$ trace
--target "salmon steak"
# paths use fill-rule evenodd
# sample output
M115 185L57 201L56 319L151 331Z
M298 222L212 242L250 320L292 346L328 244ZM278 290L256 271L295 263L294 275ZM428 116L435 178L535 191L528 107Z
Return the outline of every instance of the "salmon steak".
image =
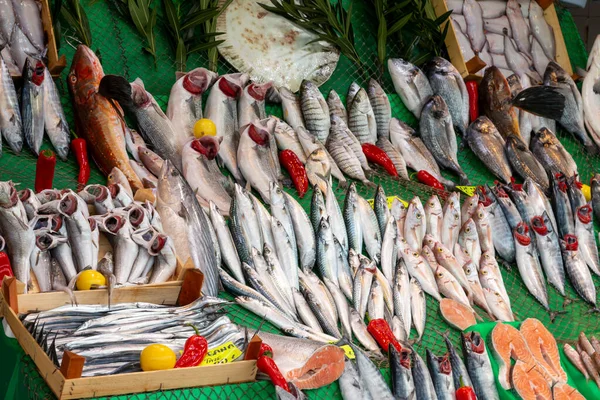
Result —
M537 365L531 366L521 361L517 361L513 368L512 375L512 384L515 390L523 400L552 400L552 393L546 379L540 371L541 367Z
M345 367L345 352L335 345L325 344L305 339L301 339L270 334L262 331L260 335L263 341L273 349L273 359L286 379L292 382L300 389L315 389L334 383L342 374Z
M558 383L552 387L553 400L585 400L585 397L574 388L565 383Z
M512 389L511 378L511 359L522 362L530 367L535 367L537 364L524 339L519 330L510 325L498 323L492 331L491 338L493 353L499 367L499 374L498 379L502 387L507 390Z
M442 298L440 302L440 309L442 316L450 325L459 330L462 331L476 324L476 320L472 311L466 306L454 300L447 298Z
M567 382L567 375L560 363L560 356L555 338L553 336L540 321L534 318L528 318L520 325L520 331L537 363L543 367L552 379L552 383L563 383Z

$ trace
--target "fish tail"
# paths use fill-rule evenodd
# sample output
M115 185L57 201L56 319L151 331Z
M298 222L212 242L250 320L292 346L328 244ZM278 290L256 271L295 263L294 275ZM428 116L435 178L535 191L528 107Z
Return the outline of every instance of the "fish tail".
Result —
M566 100L562 89L552 86L533 86L523 90L514 98L512 102L514 106L536 115L556 120L560 120L564 110Z
M561 314L565 314L568 312L566 311L557 311L549 310L550 321L553 323L557 316Z
M599 149L598 148L594 143L590 142L586 144L584 144L584 145L586 153L590 155L595 155L599 153Z
M115 100L123 106L132 106L132 89L130 84L124 77L116 75L105 75L100 82L98 90L99 94L109 99Z

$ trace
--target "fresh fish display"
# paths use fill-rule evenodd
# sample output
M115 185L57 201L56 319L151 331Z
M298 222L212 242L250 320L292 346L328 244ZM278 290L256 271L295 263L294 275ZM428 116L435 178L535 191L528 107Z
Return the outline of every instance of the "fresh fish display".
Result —
M466 33L471 43L471 47L475 53L481 52L486 42L484 30L484 24L482 7L480 7L480 3L474 0L465 0L463 4L462 11L466 21L467 29Z
M530 146L533 153L542 166L549 171L561 172L570 177L577 175L577 167L571 155L570 155L551 131L545 128L542 128L535 133L531 140Z
M461 333L463 353L465 358L465 363L475 392L478 398L488 400L495 400L499 399L498 393L496 388L492 368L488 356L484 340L478 332L470 332L466 333Z
M8 68L3 58L0 62L0 83L1 87L0 96L0 132L5 141L14 152L18 154L22 148L24 139L22 121L16 91Z

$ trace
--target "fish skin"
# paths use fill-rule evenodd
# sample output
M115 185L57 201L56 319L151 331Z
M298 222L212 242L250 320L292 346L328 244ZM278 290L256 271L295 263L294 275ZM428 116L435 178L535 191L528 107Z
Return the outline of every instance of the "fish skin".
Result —
M23 83L21 103L21 113L23 120L23 131L25 139L30 149L38 156L42 142L44 133L44 92L43 85L44 73L43 64L34 60L31 58L27 58L23 73Z
M386 225L388 220L392 215L388 206L387 199L384 189L381 185L378 185L376 191L374 198L374 203L373 207L375 212L382 237L384 236Z
M423 335L426 323L426 299L421 285L417 279L411 277L410 282L411 313L412 319L412 323L418 334L418 338L420 341ZM410 331L409 329L407 336Z
M177 136L179 148L182 148L186 142L194 137L193 131L195 123L203 117L202 96L217 78L217 74L204 68L195 68L177 79L170 92L166 115L172 122L174 131Z
M443 210L440 202L438 196L434 194L429 198L425 204L424 209L427 223L426 224L426 233L432 236L435 241L441 241L441 233L443 217Z
M361 258L360 266L354 277L353 294L353 303L354 307L358 312L360 317L364 318L367 306L367 303L372 282L374 273L375 273L376 264L365 257Z
M326 209L325 201L323 193L319 187L315 185L311 199L310 212L310 217L312 226L315 233L318 231L321 219L325 218L325 219L329 218Z
M564 175L555 176L550 179L552 197L551 198L552 206L555 212L556 221L558 226L559 237L563 237L567 234L575 234L575 227L574 212L572 209L568 195Z
M360 378L372 397L373 399L391 400L395 399L379 370L366 354L356 346L352 344L349 344L355 354L358 369Z
M427 355L427 364L429 368L438 400L450 400L455 398L455 389L453 380L452 369L448 355L448 353L440 357L434 355L428 348L426 351Z
M461 333L461 340L465 362L472 384L472 386L478 399L485 400L499 400L499 396L497 392L492 369L487 353L486 347L484 341L478 332L470 332L466 333Z
M497 67L488 67L485 72L484 77L479 86L479 94L481 114L487 116L506 140L510 134L520 136L520 132L516 113L510 102L512 97L509 85L505 78Z
M464 224L459 235L458 244L464 248L469 256L475 264L475 265L479 265L482 251L480 246L478 232L475 223L470 217Z
M217 235L222 253L223 260L228 269L238 282L245 285L245 282L238 253L235 250L235 246L231 234L223 217L220 213L215 203L211 201L209 204L209 216Z
M18 102L17 95L10 73L6 64L3 59L0 62L0 132L5 141L14 152L18 154L22 149L24 138L21 115Z
M510 183L511 171L509 161L504 150L505 144L504 139L489 118L485 116L481 116L476 120L470 124L466 132L466 139L471 149L493 174L505 183Z
M394 314L399 317L402 322L402 328L404 332L404 336L407 337L410 333L410 329L412 322L412 305L410 288L410 278L403 261L397 261L394 279L393 295L394 301Z
M316 332L322 333L322 329L317 319L311 310L306 300L297 288L292 288L292 293L298 316L302 322Z
M560 240L561 249L563 257L565 269L568 277L579 296L587 302L596 307L596 289L593 283L590 271L585 262L579 253L578 249L574 250L567 250L567 240L569 241L568 244L572 245L577 243L577 237L571 235Z
M368 331L363 319L355 308L350 307L350 318L352 329L354 335L361 345L368 351L376 353L380 353L379 347L377 343Z
M531 50L531 44L529 40L529 33L530 35L529 25L525 20L519 4L516 0L509 0L507 3L506 14L510 24L512 32L512 35L515 39L519 51L529 55Z
M70 244L73 250L73 254L77 271L81 271L88 266L95 270L97 265L93 265L93 255L92 234L90 225L88 221L87 205L79 203L78 196L71 194L67 194L60 200L59 207L59 212L63 215L67 230ZM124 278L123 283L127 280L128 274ZM129 259L123 258L127 264ZM134 260L137 253L133 255ZM128 264L130 268L132 264ZM130 257L130 254L125 253Z
M581 258L586 262L591 271L600 276L600 264L596 240L596 235L593 226L592 207L586 204L575 209L574 213L575 227L575 235L577 236Z
M341 119L335 116L331 120L331 129L326 144L326 148L338 167L342 170L344 174L353 179L358 180L369 186L373 185L366 177L362 167L360 159L357 156L355 151L351 148L347 142L346 137L348 129Z
M435 387L430 373L425 362L418 353L413 351L414 361L414 365L412 369L413 379L415 384L416 394L416 400L423 400L436 399L437 397Z
M392 282L394 277L394 270L398 256L396 244L398 233L396 221L391 216L386 225L385 234L384 232L381 248L381 258L380 262L383 273L390 283Z
M382 137L388 140L389 136L389 125L392 114L391 104L387 95L379 83L375 79L371 78L369 81L368 90L368 95L373 111L376 123L378 139Z
M295 128L307 158L305 166L308 179L312 186L318 185L322 192L326 192L326 187L332 174L332 161L330 161L329 155L323 145L303 127Z
M289 236L288 236L283 224L276 218L272 217L271 227L275 241L276 246L276 250L280 263L283 267L289 282L293 287L297 288L299 287L298 278L298 274L297 253L294 252Z
M348 127L358 140L362 144L366 143L375 144L377 137L377 127L376 118L373 109L366 91L362 87L356 94L348 108Z
M276 218L284 227L288 238L291 244L292 250L294 254L298 254L298 243L296 239L295 232L290 207L282 189L278 184L272 182L270 186L270 203L272 216ZM298 258L296 255L296 260L295 265L298 264ZM294 204L291 204L292 207Z
M340 389L343 399L348 400L372 400L370 393L362 381L352 360L347 359L345 362L345 368L343 373L339 380Z
M516 259L518 268L525 285L531 294L543 305L545 309L549 310L548 297L545 281L543 279L543 274L534 246L531 242L528 226L524 223L520 223L513 231L515 237ZM520 243L521 238L529 243Z
M383 150L388 156L394 165L400 177L405 179L409 179L408 172L406 168L406 163L402 154L391 142L388 138L381 137L376 141L376 146Z
M464 137L469 121L469 100L466 86L462 77L456 68L446 59L439 57L435 57L427 64L426 71L427 75L434 94L438 94L443 98L447 105L455 127Z
M303 164L307 163L306 162L306 155L297 135L294 129L284 121L278 118L274 117L277 122L275 127L274 134L277 144L278 149L281 151L286 150L290 150L294 152Z
M456 277L445 268L443 266L439 265L435 272L435 277L440 293L446 297L456 301L471 309L469 297L463 288Z
M536 40L538 41L543 49L546 56L551 60L556 59L556 46L553 28L546 22L543 9L535 2L530 2L528 19L531 32Z
M381 237L376 216L370 205L365 199L358 195L358 202L360 218L363 231L363 236L364 244L369 255L375 262L379 262L381 255Z
M76 113L78 135L86 140L92 152L92 157L102 172L106 175L110 173L115 166L124 172L132 188L136 190L144 187L130 167L124 141L125 126L122 118L109 100L98 93L98 86L104 74L99 60L89 47L80 44L75 54L69 75L69 88L73 99L73 103Z
M387 64L395 90L400 97L403 103L418 119L421 115L421 111L425 103L433 94L432 89L424 73L417 67L409 62L399 58L394 59L390 57Z
M361 88L354 80L349 87L348 90L346 98L346 108L349 109L356 95Z
M530 220L530 224L535 236L540 260L549 284L555 287L561 295L565 295L564 287L565 283L565 277L564 266L560 248L559 238L545 210L541 216L537 216Z
M468 386L473 388L473 385L468 372L465 364L461 358L458 354L454 346L447 336L444 336L444 338L448 352L452 369L452 374L455 387Z
M465 18L467 26L467 31L466 33L471 43L472 50L477 53L481 52L486 43L484 29L483 24L484 26L483 12L479 2L472 0L465 0L463 4L463 14Z
M301 102L302 114L307 128L310 133L317 138L320 142L325 143L329 134L330 125L329 108L323 96L314 82L306 80L304 80L301 85Z
M490 225L494 233L492 238L493 246L495 250L501 258L510 263L515 261L515 246L514 241L511 240L512 236L512 232L507 220L502 209L496 200L494 195L491 205L485 208L490 218ZM491 190L487 193L492 193Z
M302 269L307 270L312 269L316 260L316 256L315 235L308 216L302 207L291 195L284 193L285 201L291 216L294 232L294 236L297 243L297 247L299 256L298 259L299 265Z
M530 179L526 179L523 185L523 188L527 193L532 208L533 208L535 215L541 215L546 212L550 220L555 231L558 229L557 223L554 214L550 200L548 198L539 186L534 181Z
M253 82L244 87L240 93L237 106L238 112L238 128L243 129L247 125L253 122L267 118L265 107L265 97L272 86L272 82L268 82L260 84Z
M223 138L219 152L219 156L223 163L233 176L237 183L243 186L245 185L245 180L239 168L237 154L240 141L240 130L238 124L237 99L247 78L246 74L228 74L218 78L210 91L205 107L204 113L204 117L213 121L217 129L217 136L222 136Z
M546 173L543 167L534 155L518 137L514 136L509 136L506 140L506 152L510 163L516 173L524 179L531 178L545 190L549 187L549 185Z
M493 313L488 304L487 303L479 278L478 271L478 266L472 262L469 262L463 265L463 269L469 283L471 292L472 294L473 302L478 306L487 312L490 317L493 317Z
M357 253L362 253L363 239L363 232L360 217L358 198L358 194L356 189L356 185L353 181L350 185L346 193L344 202L343 215L347 233L349 249L354 249ZM314 195L318 196L315 191ZM385 206L387 210L387 204Z
M421 113L421 117L419 127L420 134L423 141L435 159L442 167L450 170L454 173L459 176L461 184L466 185L470 184L468 178L458 163L457 156L457 142L451 118L445 101L438 95L433 95L425 104Z
M392 379L392 391L396 400L411 400L416 398L415 386L412 374L410 352L404 350L400 352L390 343L388 351L388 355ZM404 365L408 362L408 366Z
M378 281L374 280L370 289L367 305L367 311L370 320L379 319L384 319L384 311L385 305L383 299L383 293L380 285Z
M337 92L332 89L329 93L327 98L327 102L329 109L330 117L337 116L348 125L348 118L347 111Z
M352 330L350 322L350 313L348 303L345 296L337 285L335 285L332 281L325 277L323 280L325 284L332 296L334 300L335 306L337 310L339 318L342 328L342 336L350 340L352 336Z
M408 208L404 225L404 230L403 232L404 238L412 250L416 251L420 251L427 228L425 218L425 212L419 197L415 196L410 202Z
M552 132L546 128L541 128L532 138L530 147L533 153L546 170L563 172L566 176L571 177L577 175L577 165L568 151L564 148L560 142Z

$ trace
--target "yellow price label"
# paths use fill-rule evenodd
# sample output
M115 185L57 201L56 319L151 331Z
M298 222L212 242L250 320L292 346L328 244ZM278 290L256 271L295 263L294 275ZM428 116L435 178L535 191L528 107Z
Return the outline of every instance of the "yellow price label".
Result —
M232 362L242 355L242 352L233 342L229 341L215 348L208 350L206 355L200 365L208 365L228 363Z
M350 359L355 359L355 355L353 350L352 349L349 345L343 345L339 347L344 351L346 356Z
M397 196L390 196L388 197L387 198L387 202L388 208L392 208L393 201L396 199L402 203L405 207L408 207L409 203L401 199ZM374 208L374 199L369 199L367 200L371 207Z
M474 195L476 191L476 186L456 186L456 188L464 193L469 197Z

